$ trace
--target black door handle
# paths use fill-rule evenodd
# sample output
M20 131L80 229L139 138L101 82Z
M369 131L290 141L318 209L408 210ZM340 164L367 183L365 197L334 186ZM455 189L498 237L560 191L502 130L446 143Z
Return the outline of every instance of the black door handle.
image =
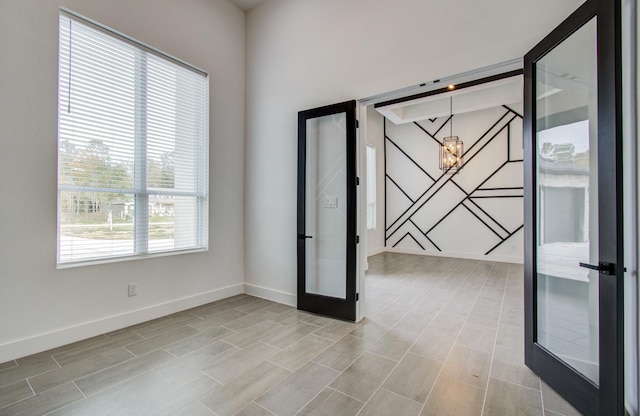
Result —
M579 262L579 266L582 267L589 269L598 271L606 275L614 275L615 273L615 264L611 263L600 262L597 266L586 263Z
M298 239L309 239L313 238L312 236L308 236L303 234L298 234Z

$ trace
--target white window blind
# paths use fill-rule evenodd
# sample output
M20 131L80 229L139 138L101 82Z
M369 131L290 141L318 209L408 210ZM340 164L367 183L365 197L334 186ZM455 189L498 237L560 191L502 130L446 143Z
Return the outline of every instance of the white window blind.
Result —
M367 185L367 229L376 230L376 155L376 151L375 147L371 145L366 145L366 163Z
M61 11L59 37L58 222L58 264L83 262L117 258L206 249L208 244L208 79L205 73L96 24Z

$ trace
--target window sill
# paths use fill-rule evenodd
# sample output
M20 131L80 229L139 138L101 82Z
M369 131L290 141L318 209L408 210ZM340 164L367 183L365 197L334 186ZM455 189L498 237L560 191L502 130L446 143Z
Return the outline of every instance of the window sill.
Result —
M114 263L119 263L125 261L137 260L185 254L204 252L208 252L208 247L201 248L197 248L175 251L170 251L142 254L138 254L125 256L95 259L90 259L72 262L58 263L56 265L56 269L63 269L88 266L94 265Z

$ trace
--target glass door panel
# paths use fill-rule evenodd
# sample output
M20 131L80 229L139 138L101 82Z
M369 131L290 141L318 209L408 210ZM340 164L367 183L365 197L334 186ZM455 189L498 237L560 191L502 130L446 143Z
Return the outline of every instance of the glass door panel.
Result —
M346 192L346 113L339 113L307 120L306 137L306 158L305 221L306 237L306 292L335 298L346 299L346 283L345 279L346 263Z
M598 271L585 268L579 264L598 264L598 211L597 98L596 22L594 17L536 63L536 119L537 213L538 222L537 243L537 339L539 344L594 382L598 384L599 362Z

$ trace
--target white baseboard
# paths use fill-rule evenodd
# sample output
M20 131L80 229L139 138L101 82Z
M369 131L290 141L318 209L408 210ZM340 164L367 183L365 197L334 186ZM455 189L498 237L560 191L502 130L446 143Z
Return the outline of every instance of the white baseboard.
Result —
M222 299L244 293L244 287L242 283L207 292L151 306L109 317L92 321L34 336L6 343L0 345L0 363L37 353L130 326L175 313Z
M246 294L258 297L280 303L290 306L297 307L297 295L295 294L284 292L255 285L244 283L244 291Z
M367 257L368 257L385 252L386 250L386 248L385 247L381 247L379 248L371 249L367 251Z
M429 251L407 248L396 248L388 247L383 251L394 253L412 254L443 257L456 258L475 260L502 262L518 264L523 264L523 258L518 257L476 254L476 253L447 252Z

